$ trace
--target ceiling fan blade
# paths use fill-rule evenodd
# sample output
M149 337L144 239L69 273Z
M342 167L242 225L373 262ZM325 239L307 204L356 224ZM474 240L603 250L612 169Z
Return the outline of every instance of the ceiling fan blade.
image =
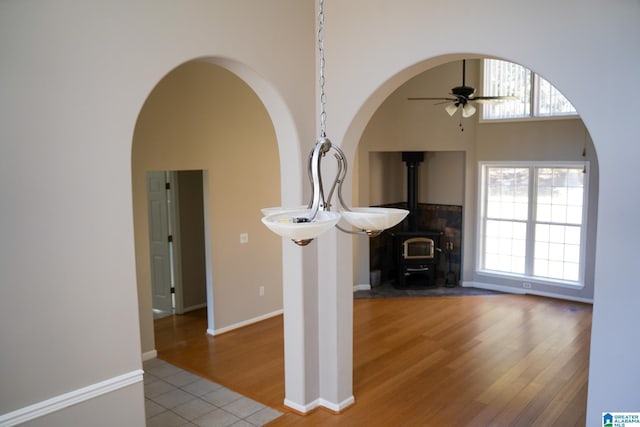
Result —
M515 96L476 96L478 97L473 97L473 99L481 99L494 100L492 99L499 100L518 100L519 98Z
M471 101L479 103L477 104L492 105L497 105L503 102L502 100L496 99L483 99L481 98L475 99L476 98L469 100Z
M458 108L459 107L455 104L454 103L447 105L445 108L446 112L451 116L453 116L457 110Z
M456 99L455 98L439 97L409 97L408 100L432 100L451 101L456 101Z
M446 100L434 103L433 105L440 105L450 103L454 103L454 104L458 102L458 100L456 99L448 99Z
M465 118L471 117L476 111L476 107L468 103L462 107L462 116Z
M476 97L470 98L470 101L473 101L482 104L492 105L496 105L506 101L515 101L520 99L514 96L480 96Z

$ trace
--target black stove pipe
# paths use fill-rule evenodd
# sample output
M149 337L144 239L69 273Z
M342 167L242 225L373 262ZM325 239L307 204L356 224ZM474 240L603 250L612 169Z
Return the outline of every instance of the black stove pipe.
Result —
M418 207L418 173L419 165L424 159L424 152L402 152L402 161L406 163L407 169L407 199L408 209L410 212L407 218L408 219L406 227L408 227L408 231L417 231Z

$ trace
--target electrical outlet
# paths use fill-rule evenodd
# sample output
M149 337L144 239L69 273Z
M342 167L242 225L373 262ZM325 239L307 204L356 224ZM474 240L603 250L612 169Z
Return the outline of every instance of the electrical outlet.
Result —
M241 233L240 236L240 242L241 244L245 244L248 243L249 238L248 237L248 233Z
M260 286L259 289L259 296L264 296L264 286Z
M523 282L522 286L524 287L522 288L530 289L531 287L531 283L527 282Z

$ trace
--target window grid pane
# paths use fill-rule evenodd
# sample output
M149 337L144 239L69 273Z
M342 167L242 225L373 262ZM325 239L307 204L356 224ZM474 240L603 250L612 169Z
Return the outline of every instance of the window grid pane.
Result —
M499 219L510 219L527 221L528 216L529 168L497 167L491 167L487 169L487 192L486 215L488 218Z
M534 253L534 268L533 275L536 276L571 281L578 281L580 268L580 241L579 236L581 231L579 226L538 224L537 223L535 232Z
M521 274L525 274L526 236L526 223L513 221L493 220L486 220L485 231L484 269Z
M491 120L536 117L550 117L577 114L576 110L566 97L548 81L522 66L511 62L494 59L484 59L483 63L484 75L482 92L484 96L515 96L518 100L504 102L496 104L484 104L482 108L484 120Z
M541 77L537 76L536 80L537 86L536 94L537 98L536 102L537 110L534 115L541 116L550 116L576 114L576 110L564 95L546 80Z
M543 222L580 225L583 221L582 217L584 192L584 175L581 169L577 168L537 168L537 188L536 211L536 218L538 222Z
M485 96L515 96L519 100L500 103L495 105L487 104L483 105L483 117L486 119L500 119L526 117L530 116L531 110L531 71L517 64L505 61L490 59L484 60L484 86L483 90Z
M548 167L536 169L537 191L535 237L534 246L533 275L538 276L571 281L578 281L580 268L581 230L583 208L584 174L580 168L554 168Z
M580 282L581 270L584 176L581 167L544 167L484 166L483 171L484 204L482 268L486 270L574 282ZM529 204L535 217L529 218ZM529 194L535 194L535 198L529 202ZM530 228L532 235L526 234Z

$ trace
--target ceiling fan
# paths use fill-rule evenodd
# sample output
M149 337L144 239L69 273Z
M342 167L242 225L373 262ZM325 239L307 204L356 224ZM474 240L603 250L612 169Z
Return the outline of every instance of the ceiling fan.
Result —
M466 85L466 60L462 60L462 86L458 86L451 89L450 97L411 97L407 100L430 100L443 101L435 104L446 104L445 109L450 116L454 115L458 109L462 109L462 116L466 118L470 117L476 112L476 108L472 103L490 104L493 105L510 100L517 100L518 98L514 96L474 96L475 92L475 88Z

